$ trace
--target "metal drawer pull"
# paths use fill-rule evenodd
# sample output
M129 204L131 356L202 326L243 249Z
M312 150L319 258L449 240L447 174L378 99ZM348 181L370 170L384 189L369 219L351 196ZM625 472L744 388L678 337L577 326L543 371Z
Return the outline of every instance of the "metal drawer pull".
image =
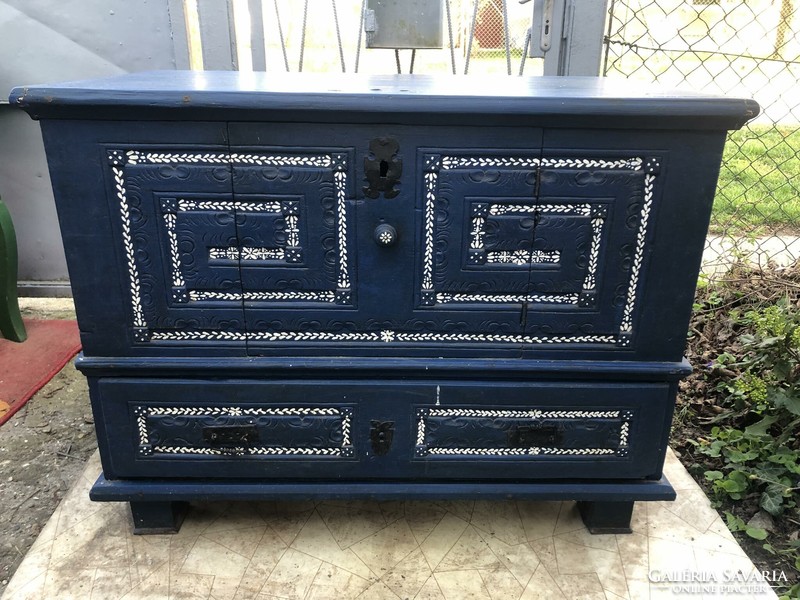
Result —
M220 446L250 444L259 440L257 428L255 425L232 425L203 427L203 437L206 442L213 446Z
M556 425L545 426L529 425L518 425L508 430L508 446L511 448L520 448L539 447L543 446L550 447L557 447L563 442L563 431Z

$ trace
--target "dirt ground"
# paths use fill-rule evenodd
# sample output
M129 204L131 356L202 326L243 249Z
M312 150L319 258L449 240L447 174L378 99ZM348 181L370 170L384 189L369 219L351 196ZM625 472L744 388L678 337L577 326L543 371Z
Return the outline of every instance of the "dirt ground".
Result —
M15 570L64 495L81 473L86 460L96 448L96 444L85 378L76 371L71 361L5 424L0 427L0 594L1 596ZM21 299L21 306L24 318L75 318L71 301L60 299Z

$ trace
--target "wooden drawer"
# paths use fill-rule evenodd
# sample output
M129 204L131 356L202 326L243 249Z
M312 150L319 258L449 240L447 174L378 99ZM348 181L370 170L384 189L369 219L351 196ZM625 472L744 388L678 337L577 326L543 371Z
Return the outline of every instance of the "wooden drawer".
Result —
M674 397L667 383L622 384L600 382L594 383L527 382L484 385L454 384L440 386L437 404L414 405L414 464L418 473L431 478L458 478L463 477L505 479L525 478L646 477L660 472Z
M164 455L169 456L235 457L254 456L336 458L353 457L353 450L351 434L352 408L348 406L271 406L229 405L225 404L200 406L186 405L155 405L143 403L134 406L133 412L138 436L137 452L142 456Z
M543 458L551 456L566 457L624 457L628 455L631 423L634 412L630 410L563 410L529 409L525 407L499 408L474 408L468 407L452 408L431 407L417 409L417 434L416 457L472 457Z
M367 383L360 381L326 381L185 380L106 378L92 380L92 397L100 432L101 453L107 478L178 477L345 480L386 478L422 480L470 480L652 477L660 473L672 405L670 383L617 383L398 381Z
M344 386L328 386L317 390L307 386L271 384L249 380L175 380L109 378L93 380L90 387L94 410L104 427L98 431L106 476L119 477L157 476L226 478L231 477L279 477L291 478L340 476L351 474L357 466L353 427L357 408Z

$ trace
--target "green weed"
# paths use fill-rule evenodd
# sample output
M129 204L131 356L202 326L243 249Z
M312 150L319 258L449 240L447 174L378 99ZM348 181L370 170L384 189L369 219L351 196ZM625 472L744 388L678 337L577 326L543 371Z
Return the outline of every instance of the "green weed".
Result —
M746 332L737 338L742 351L735 357L727 352L718 356L713 367L731 374L717 383L716 387L723 399L724 421L729 424L712 427L709 435L692 442L697 452L708 458L716 467L703 473L713 492L718 507L756 497L760 508L774 517L784 517L789 510L795 519L800 499L800 377L800 312L787 298L767 306L737 314L738 325ZM742 531L753 539L766 541L763 548L772 554L784 556L800 568L800 541L770 540L770 532L758 526L752 526L730 512L726 512L726 521L731 531ZM714 305L716 298L712 292L701 305Z

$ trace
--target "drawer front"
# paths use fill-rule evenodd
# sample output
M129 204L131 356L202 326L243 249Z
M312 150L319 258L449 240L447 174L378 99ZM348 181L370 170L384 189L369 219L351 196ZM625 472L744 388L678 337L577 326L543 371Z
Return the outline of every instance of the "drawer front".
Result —
M674 391L669 384L567 383L498 383L491 386L462 384L442 385L438 392L438 404L414 405L414 455L411 461L417 473L432 478L601 478L646 477L660 472L674 400Z
M641 478L660 473L675 390L667 384L504 382L273 381L140 380L110 379L91 380L91 390L106 477L199 477L212 478L481 480L502 479Z
M90 379L91 396L98 425L98 436L106 474L115 477L144 477L149 476L225 478L320 478L356 475L363 472L363 446L355 435L356 423L362 421L356 395L348 394L348 387L336 385L307 386L237 380L108 379Z
M353 448L350 433L352 410L349 406L330 407L316 406L271 406L267 407L219 405L194 406L190 405L155 405L142 404L132 406L138 434L138 453L143 456L168 455L227 456L231 457L264 456L296 457L300 456L325 457L353 457Z
M504 408L432 408L417 409L417 439L416 456L421 457L449 456L467 458L475 456L532 457L562 456L581 457L624 457L628 455L630 430L633 410L557 410L529 409L524 407Z

